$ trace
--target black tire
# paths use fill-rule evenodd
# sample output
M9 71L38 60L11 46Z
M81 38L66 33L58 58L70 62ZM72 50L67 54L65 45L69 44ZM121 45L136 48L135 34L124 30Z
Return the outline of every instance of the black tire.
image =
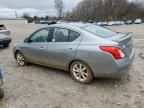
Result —
M3 98L4 96L4 89L0 88L0 98Z
M27 62L24 56L21 52L17 52L15 56L18 64L21 66L27 66L28 63ZM22 57L21 61L19 57L20 56Z
M5 44L3 45L5 48L9 47L9 44Z
M70 67L70 71L72 78L76 81L80 83L85 84L92 82L92 81L94 77L94 76L91 70L87 64L83 62L79 61L73 61L75 62L71 63ZM77 73L76 75L73 69L75 68L73 67L79 65L80 67L80 63L82 65L81 70L81 71L77 72ZM85 77L85 79L81 78L83 77L83 74ZM82 66L84 70L85 69L86 70L82 71ZM82 73L86 73L84 74Z

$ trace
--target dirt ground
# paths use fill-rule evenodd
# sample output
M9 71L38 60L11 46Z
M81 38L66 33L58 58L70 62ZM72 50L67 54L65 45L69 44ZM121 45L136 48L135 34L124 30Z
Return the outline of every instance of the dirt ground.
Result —
M13 57L12 52L12 47L16 42L21 41L31 33L35 30L45 25L34 25L6 25L9 30L10 30L13 37L13 41L9 48L6 49L0 48L0 66L4 71L4 80L5 98L0 101L0 108L144 108L144 59L140 58L139 55L140 52L144 52L144 24L138 25L127 25L111 27L112 29L121 32L133 32L134 36L134 45L136 52L135 60L132 65L131 70L128 76L123 78L119 80L109 79L95 79L91 84L87 85L80 84L71 79L70 74L61 70L57 70L46 67L35 65L32 64L26 67L19 67L16 63Z

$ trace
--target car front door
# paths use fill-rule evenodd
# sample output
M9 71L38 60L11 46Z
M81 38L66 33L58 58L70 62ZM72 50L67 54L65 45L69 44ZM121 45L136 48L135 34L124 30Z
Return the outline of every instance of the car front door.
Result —
M54 28L53 33L52 43L51 41L48 46L48 50L49 64L54 67L59 67L57 68L65 69L66 66L69 61L75 56L76 52L77 49L81 39L80 37L80 33L75 32L73 31L62 28ZM77 41L74 41L75 40Z
M31 37L30 35L29 41L30 42L25 44L26 48L24 48L24 53L27 60L34 63L38 64L42 64L47 65L48 63L47 49L48 47L48 38L50 37L48 37L50 29L51 28L47 28L39 30L32 35Z

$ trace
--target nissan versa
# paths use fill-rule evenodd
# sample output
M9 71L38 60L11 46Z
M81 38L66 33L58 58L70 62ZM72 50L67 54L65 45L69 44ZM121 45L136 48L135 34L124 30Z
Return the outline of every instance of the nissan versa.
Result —
M80 83L88 83L92 81L94 77L113 78L118 78L122 76L127 73L132 62L134 57L134 53L132 41L132 33L121 33L117 32L101 27L92 24L74 23L66 23L64 24L57 24L46 27L38 30L31 35L22 42L15 44L13 51L14 56L18 63L18 64L22 66L27 65L27 63L33 63L47 66L64 70L70 72L74 80L78 81Z

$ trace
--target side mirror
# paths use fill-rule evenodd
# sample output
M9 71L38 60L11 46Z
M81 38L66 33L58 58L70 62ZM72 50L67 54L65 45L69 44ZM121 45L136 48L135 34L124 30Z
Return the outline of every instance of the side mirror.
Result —
M24 41L26 43L30 43L30 42L29 38L25 38Z

